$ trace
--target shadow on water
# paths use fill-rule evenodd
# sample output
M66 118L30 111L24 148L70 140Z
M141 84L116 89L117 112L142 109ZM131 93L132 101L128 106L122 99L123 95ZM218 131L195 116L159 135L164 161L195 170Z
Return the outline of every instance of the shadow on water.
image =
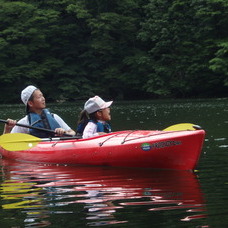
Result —
M206 214L203 196L197 176L193 173L186 171L167 171L144 169L131 169L100 167L76 166L63 166L20 163L12 161L2 160L2 181L0 187L2 212L1 213L1 222L4 227L80 227L92 226L115 225L117 227L148 227L152 220L155 227L168 227L169 223L181 227L189 227L186 225L189 221L194 222L195 227L208 227L201 224L206 222ZM169 221L172 217L172 223Z

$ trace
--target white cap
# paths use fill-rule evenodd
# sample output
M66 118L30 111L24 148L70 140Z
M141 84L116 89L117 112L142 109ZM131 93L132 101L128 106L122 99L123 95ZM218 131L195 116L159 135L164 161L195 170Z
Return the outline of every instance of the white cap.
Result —
M21 99L26 106L28 102L28 101L33 93L37 88L34 86L30 85L26 87L21 93Z
M107 108L111 105L113 101L106 102L98 96L96 96L91 98L85 103L84 108L88 113L89 114L93 113L101 109L103 109Z

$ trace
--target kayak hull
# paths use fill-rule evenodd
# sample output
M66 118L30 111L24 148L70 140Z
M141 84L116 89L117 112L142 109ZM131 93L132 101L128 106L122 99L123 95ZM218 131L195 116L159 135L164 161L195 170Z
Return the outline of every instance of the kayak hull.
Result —
M202 150L205 134L205 130L187 131L151 131L138 130L134 131L126 131L116 132L88 139L76 139L45 141L41 142L31 149L20 151L8 151L2 148L0 148L1 155L6 158L21 161L25 161L43 163L68 164L98 165L107 166L132 167L137 167L163 169L193 170L197 164Z

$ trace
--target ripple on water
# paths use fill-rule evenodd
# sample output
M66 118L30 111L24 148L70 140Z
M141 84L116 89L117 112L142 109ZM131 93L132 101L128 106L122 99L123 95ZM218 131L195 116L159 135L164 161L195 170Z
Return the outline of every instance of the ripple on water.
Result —
M129 169L100 167L68 166L48 166L32 164L21 164L12 161L4 164L4 180L1 186L1 193L3 197L2 204L2 213L6 210L19 210L20 212L14 219L26 216L26 224L30 226L35 223L46 224L55 223L55 216L60 216L66 223L74 218L74 222L79 225L82 220L89 226L96 226L108 224L130 223L135 222L144 224L146 215L150 220L152 216L154 223L160 224L156 214L165 212L166 216L171 215L176 211L178 215L175 222L197 219L204 219L206 213L204 204L204 200L199 183L195 174L187 171L161 171L138 169ZM135 216L135 210L138 210L138 216ZM178 211L182 211L182 216L180 217Z

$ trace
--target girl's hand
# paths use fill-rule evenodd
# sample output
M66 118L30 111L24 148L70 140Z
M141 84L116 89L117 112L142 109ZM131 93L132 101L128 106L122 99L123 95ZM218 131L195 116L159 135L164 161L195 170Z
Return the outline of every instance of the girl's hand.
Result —
M66 130L62 128L56 128L55 131L56 135L61 136L63 136L66 132Z
M71 129L66 131L65 129L61 128L56 128L55 131L56 135L61 136L63 136L65 134L68 136L75 136L76 135L75 131L74 131Z
M10 133L13 127L16 125L17 121L16 120L8 119L7 120L7 124L5 124L4 129L4 130L3 134Z
M98 132L99 135L104 135L108 133L102 132Z

